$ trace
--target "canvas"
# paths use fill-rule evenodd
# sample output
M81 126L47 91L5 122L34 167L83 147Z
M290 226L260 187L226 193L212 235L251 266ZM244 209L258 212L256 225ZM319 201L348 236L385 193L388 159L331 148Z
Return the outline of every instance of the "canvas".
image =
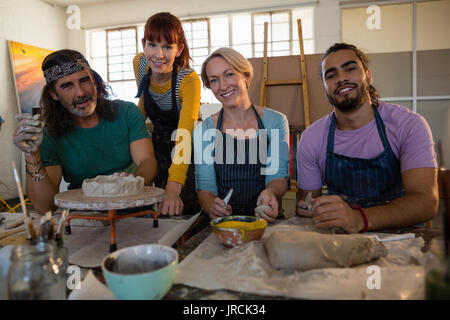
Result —
M33 108L39 108L39 102L42 90L45 84L45 80L41 68L42 63L45 57L52 52L52 51L13 41L8 41L11 62L18 101L19 113L32 113Z

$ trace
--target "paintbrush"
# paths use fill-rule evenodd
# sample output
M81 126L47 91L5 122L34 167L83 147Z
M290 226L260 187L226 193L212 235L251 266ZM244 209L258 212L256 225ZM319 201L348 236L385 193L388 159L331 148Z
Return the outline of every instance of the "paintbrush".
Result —
M61 215L60 221L59 221L57 229L56 228L55 240L59 240L61 238L61 234L64 223L69 213L70 209L64 209Z
M55 218L52 218L51 223L50 221L50 226L49 230L48 235L47 234L48 239L54 239L55 229Z
M446 283L450 283L450 207L449 200L447 196L450 191L450 186L447 185L447 180L445 175L446 171L444 163L442 148L441 142L439 140L437 144L439 164L438 179L441 182L444 196L444 203L445 211L443 214L444 229L445 257L447 264L445 279Z
M29 240L35 241L36 239L36 234L33 225L32 220L27 210L25 203L23 191L22 187L17 171L14 161L12 161L13 170L16 183L21 203L22 210L25 215L25 221L24 221L27 226L28 241Z
M43 240L47 240L50 226L49 224L50 224L52 217L52 212L50 211L48 211L45 215L41 217L40 222L40 226L41 236Z

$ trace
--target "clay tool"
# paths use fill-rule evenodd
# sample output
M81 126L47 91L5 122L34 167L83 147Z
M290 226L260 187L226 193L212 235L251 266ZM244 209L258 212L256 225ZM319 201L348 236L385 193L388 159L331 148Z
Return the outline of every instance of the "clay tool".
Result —
M224 203L223 208L226 208L229 201L234 190L232 189L230 189L228 193L224 199L223 198Z
M26 230L25 226L23 226L16 229L9 231L1 233L0 234L0 240L4 239L14 234L19 233Z
M306 197L305 200L305 201L307 205L307 209L310 213L313 209L312 200L312 192L309 192Z
M413 233L406 233L404 234L392 235L388 235L386 236L382 234L372 234L368 236L370 236L381 242L389 242L403 240L408 239L415 238L415 234Z
M5 229L12 229L17 227L23 224L25 220L25 218L21 218L17 220L9 223L5 226Z
M25 219L24 221L27 227L28 237L29 240L33 240L33 242L36 238L36 235L31 218L27 210L25 203L23 191L22 187L17 171L14 161L12 161L13 170L16 183L21 203L22 210L25 215Z

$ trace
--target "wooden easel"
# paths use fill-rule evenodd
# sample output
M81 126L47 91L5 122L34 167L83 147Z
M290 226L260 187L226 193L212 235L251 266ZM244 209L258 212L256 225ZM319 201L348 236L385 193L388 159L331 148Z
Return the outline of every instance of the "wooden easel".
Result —
M267 102L267 86L295 85L301 85L303 92L303 104L305 123L305 129L311 124L309 102L308 87L306 67L306 63L304 54L303 41L301 22L301 18L297 20L299 40L300 51L300 55L302 79L290 80L278 80L268 81L268 62L267 53L268 31L268 22L264 22L264 48L263 65L263 69L260 92L260 106L266 106Z

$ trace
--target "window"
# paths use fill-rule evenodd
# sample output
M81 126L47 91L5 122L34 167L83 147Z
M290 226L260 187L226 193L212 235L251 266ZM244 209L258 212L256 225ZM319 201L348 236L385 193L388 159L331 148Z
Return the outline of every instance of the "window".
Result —
M278 56L289 55L292 51L291 33L290 20L290 11L284 11L282 12L275 12L252 14L253 24L253 33L254 37L253 54L254 57L263 57L264 43L264 23L268 21L267 50L267 56Z
M239 51L247 58L263 56L264 28L264 22L268 22L268 56L296 55L300 52L299 48L297 26L297 19L302 19L303 42L305 55L314 53L313 27L313 7L301 7L281 11L251 12L213 16L197 19L184 19L182 23L192 59L191 67L200 75L202 63L208 55L218 48L223 47L231 47ZM142 52L141 40L144 32L144 24L141 25L109 30L91 32L90 37L91 42L90 51L91 64L110 84L118 97L122 99L137 102L134 97L137 90L131 61L137 52ZM214 103L218 102L210 91L202 86L201 103Z
M201 66L203 62L209 54L210 42L210 30L209 19L198 19L196 20L189 20L183 21L182 25L184 30L187 42L193 61L191 67L195 69L199 75L201 71Z
M135 79L133 71L132 61L137 52L137 27L129 27L125 28L106 30L106 44L107 68L108 80L109 82L116 81L133 80Z

